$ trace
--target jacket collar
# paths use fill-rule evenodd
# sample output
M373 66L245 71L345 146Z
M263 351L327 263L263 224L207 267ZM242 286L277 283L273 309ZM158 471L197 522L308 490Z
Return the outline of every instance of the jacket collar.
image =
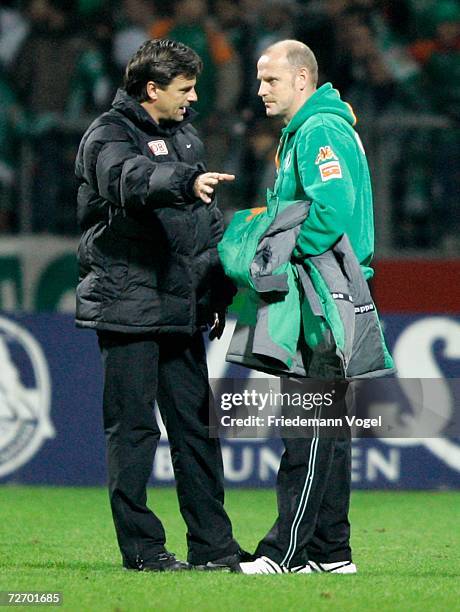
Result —
M338 91L334 89L331 83L325 83L314 92L292 118L288 124L283 130L284 133L293 133L312 116L321 113L326 113L336 115L347 121L352 127L356 122L356 118L350 105L342 100Z
M112 107L126 116L145 132L166 136L170 136L185 125L191 122L196 117L198 113L190 108L186 108L186 113L183 120L179 122L177 121L162 122L158 124L139 103L122 89L118 89L115 97L112 103Z

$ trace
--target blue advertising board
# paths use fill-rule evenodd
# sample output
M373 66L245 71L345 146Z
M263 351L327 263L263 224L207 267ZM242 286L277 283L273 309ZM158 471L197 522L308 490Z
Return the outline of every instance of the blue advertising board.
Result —
M0 483L63 485L101 485L106 481L104 440L101 415L102 371L95 333L75 329L71 315L47 314L0 315ZM438 434L425 438L413 436L379 439L356 439L353 443L352 477L353 487L361 489L433 489L460 488L460 438L442 436L443 427L452 417L456 400L449 381L460 378L460 318L446 315L414 316L386 315L384 319L386 337L395 359L401 379L419 378L438 379L436 407ZM283 446L278 439L261 440L234 439L222 441L227 485L273 487ZM247 377L250 371L226 364L224 357L235 321L230 320L223 339L210 345L207 350L210 376L214 378ZM174 482L167 441L160 442L153 468L152 483L169 485ZM405 411L410 401L402 385L401 395L405 408L394 402L387 409ZM414 406L412 421L423 418Z

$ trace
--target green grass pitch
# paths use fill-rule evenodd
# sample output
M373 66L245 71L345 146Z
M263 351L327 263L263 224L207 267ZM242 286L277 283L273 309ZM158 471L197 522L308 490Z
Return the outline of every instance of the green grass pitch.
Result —
M460 610L460 492L354 492L352 498L352 541L359 574L355 576L311 575L246 576L222 573L189 572L177 574L122 572L105 490L97 488L58 488L5 486L0 487L0 591L60 591L64 594L61 609L80 611L184 611L285 611L322 610L359 611ZM235 534L243 547L252 551L259 538L272 523L275 513L274 491L266 490L228 490L226 506L233 521ZM185 558L185 527L179 514L175 493L172 489L150 490L150 502L164 522L168 536L168 548Z

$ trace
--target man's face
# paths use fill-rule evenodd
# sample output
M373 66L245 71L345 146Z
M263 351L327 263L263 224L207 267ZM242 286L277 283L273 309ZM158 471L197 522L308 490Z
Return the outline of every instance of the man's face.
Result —
M290 120L300 106L300 92L297 80L298 80L295 69L290 65L284 53L277 52L264 55L259 59L257 66L257 78L260 82L258 94L262 99L265 106L267 116L280 116L286 121Z
M174 78L168 86L164 89L156 88L157 99L154 104L153 110L154 116L157 121L163 120L182 121L185 115L186 109L192 103L197 101L197 95L195 90L196 78L188 78L183 76L179 76Z

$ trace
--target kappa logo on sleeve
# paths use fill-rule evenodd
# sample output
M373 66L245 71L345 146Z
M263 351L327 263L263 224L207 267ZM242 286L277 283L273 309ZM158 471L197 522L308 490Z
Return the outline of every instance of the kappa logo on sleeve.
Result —
M156 141L151 141L147 143L151 151L155 156L166 155L169 153L167 146L164 140L154 140Z
M329 160L338 160L338 158L335 154L330 146L324 146L319 148L319 151L314 164L318 165Z
M333 179L338 179L342 178L342 172L340 164L338 161L330 161L332 162L327 162L320 165L319 167L321 178L323 182Z

